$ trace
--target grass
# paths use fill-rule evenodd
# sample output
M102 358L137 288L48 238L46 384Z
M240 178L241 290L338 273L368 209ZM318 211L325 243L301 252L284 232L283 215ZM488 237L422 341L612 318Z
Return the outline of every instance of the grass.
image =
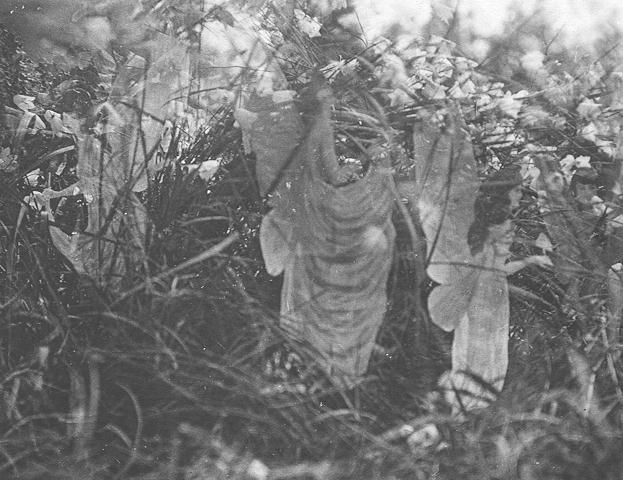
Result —
M621 359L613 360L602 339L603 305L585 300L579 310L566 305L553 275L528 270L512 278L511 361L506 388L488 409L453 417L435 383L448 366L450 338L419 315L416 305L421 302L419 278L407 254L412 242L397 213L397 254L388 286L390 303L367 378L350 392L335 387L314 364L314 353L307 345L293 345L277 328L280 280L269 277L263 268L257 234L264 209L255 181L253 161L244 155L230 112L223 110L213 128L203 133L159 172L142 199L151 219L145 262L125 274L123 290L99 286L77 274L51 244L46 222L37 212L23 208L22 198L32 189L19 180L24 172L2 173L0 193L0 478L33 479L331 479L608 479L622 478L623 414L620 391ZM209 184L184 171L186 164L209 159L220 160L223 166ZM62 145L47 145L32 139L32 161ZM80 214L80 204L67 202L66 227ZM300 51L318 56L318 48L302 45ZM58 188L67 186L68 178L55 178Z
M441 398L432 394L437 376L447 367L448 338L410 313L413 278L406 261L397 261L389 284L392 302L367 379L352 391L337 390L313 365L313 351L287 342L276 327L279 281L268 278L261 265L257 242L260 202L247 193L254 191L252 162L241 154L235 137L213 155L227 158L226 167L208 188L174 164L163 172L158 188L148 192L146 202L154 219L149 255L150 276L132 280L143 287L123 293L103 290L76 276L50 246L40 218L29 212L15 230L19 208L3 209L5 280L3 317L1 473L8 478L38 479L173 478L245 479L250 478L384 479L397 478L559 479L620 478L623 412L610 375L596 352L587 356L567 327L595 320L565 317L560 308L548 312L525 299L514 297L511 371L507 387L493 407L460 418L452 417ZM240 239L236 244L171 275L160 275L224 240L235 231ZM547 281L528 276L514 282L526 290ZM596 367L592 381L581 369ZM428 424L429 437L420 438ZM591 398L581 397L592 387ZM576 357L567 353L575 345Z

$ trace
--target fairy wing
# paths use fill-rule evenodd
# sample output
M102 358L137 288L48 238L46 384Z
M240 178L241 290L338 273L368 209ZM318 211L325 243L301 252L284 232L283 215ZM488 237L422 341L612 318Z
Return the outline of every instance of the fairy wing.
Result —
M109 120L110 142L114 153L110 158L109 176L120 187L131 181L133 191L141 191L147 189L147 175L163 167L162 162L158 162L157 153L165 131L165 121L183 110L183 101L188 95L188 74L190 67L190 59L187 46L177 39L165 34L155 33L152 39L143 45L145 51L142 55L132 54L121 68L112 86L109 98Z
M280 274L284 271L291 252L292 234L292 225L288 222L283 221L277 216L273 210L262 218L259 235L260 239L260 245L267 272L274 277Z
M454 115L448 128L441 131L431 125L423 125L415 129L413 134L417 182L418 207L423 229L426 235L430 260L427 272L430 277L438 283L445 284L454 281L471 259L467 238L468 230L474 219L473 204L478 192L479 183L472 145L459 120L458 115Z
M428 307L431 320L438 326L444 330L449 332L454 330L463 316L468 312L472 296L473 280L466 275L465 282L461 282L441 285L436 286L429 295L428 300ZM475 276L474 270L471 276Z

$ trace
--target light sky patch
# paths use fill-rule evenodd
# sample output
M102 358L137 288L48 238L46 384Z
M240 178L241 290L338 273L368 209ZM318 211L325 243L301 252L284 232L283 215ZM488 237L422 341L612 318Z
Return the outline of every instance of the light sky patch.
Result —
M560 37L567 45L580 44L589 44L602 35L609 25L623 30L623 2L617 0L458 0L459 10L464 27L471 27L476 34L485 38L503 33L507 26L506 21L513 10L518 10L524 13L530 13L539 8L555 30L560 30ZM430 18L432 10L446 11L450 5L456 5L456 0L386 0L382 1L366 0L353 0L360 21L369 40L381 35L393 24L401 25L405 30L420 33L422 28Z

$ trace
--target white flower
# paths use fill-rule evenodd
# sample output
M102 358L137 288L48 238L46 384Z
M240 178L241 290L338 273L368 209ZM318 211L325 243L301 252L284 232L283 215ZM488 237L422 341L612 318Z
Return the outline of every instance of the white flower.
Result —
M471 79L467 79L461 86L462 91L466 93L468 95L472 94L476 92L476 87L474 83Z
M588 156L580 156L575 159L575 164L576 168L592 168L590 161L590 157Z
M577 107L577 111L579 115L587 119L592 118L598 114L602 105L598 104L593 101L589 99L584 99Z
M358 65L358 61L355 59L347 62L343 59L330 62L324 67L321 70L323 74L326 78L330 80L339 74L348 75L352 74L356 69Z
M77 136L81 133L82 126L83 121L77 117L70 113L62 113L62 119L63 125L65 130Z
M415 75L420 78L427 79L432 79L434 73L431 69L429 65L424 65L420 68L419 68L415 71Z
M105 49L108 45L115 37L111 25L106 17L89 17L85 20L83 25L87 33L87 40L90 45L96 49Z
M58 113L50 110L46 110L44 116L44 117L48 122L54 135L60 137L64 136L65 133L72 133L63 123L61 115Z
M532 189L536 189L536 183L541 174L540 169L534 165L534 163L531 158L529 161L521 165L521 172L522 178L525 184L530 186Z
M534 126L546 121L550 118L549 114L543 110L540 106L536 105L527 105L522 111L520 117L521 122L523 126Z
M198 174L201 179L207 182L214 176L217 171L219 167L219 162L216 160L208 160L201 163L198 169Z
M390 106L399 106L407 104L413 101L411 97L401 88L397 88L387 95L391 100Z
M517 118L521 109L522 105L522 101L515 98L510 92L506 92L505 97L500 98L497 105L500 110L506 115L512 118Z
M455 57L455 67L458 73L462 73L467 72L472 69L478 65L478 63L474 61L464 57Z
M543 66L543 61L545 57L543 53L535 50L527 53L522 57L520 61L523 68L530 72L534 72L540 70Z
M0 171L11 171L17 168L17 164L15 160L16 156L11 153L10 147L7 147L0 150Z
M465 98L467 95L461 88L458 82L455 82L455 83L450 89L448 93L451 98L457 98L455 99Z
M491 102L491 97L487 94L480 94L476 96L476 106L479 107L484 107L490 104Z
M572 155L568 155L562 159L559 163L561 170L565 176L565 177L569 181L573 173L573 167L575 167L576 159Z
M598 148L609 156L614 157L616 153L616 145L614 142L610 141L597 139L596 144Z
M541 249L545 252L549 252L553 251L553 246L548 236L543 233L540 233L535 242L536 247Z
M345 60L334 60L336 61L329 62L326 66L321 69L321 71L325 78L329 80L341 72L345 64Z
M595 215L600 216L604 215L606 212L607 208L605 204L601 198L597 196L593 196L591 199L591 203L593 212Z
M298 9L294 9L294 13L302 32L306 34L308 37L312 38L321 36L320 34L320 30L322 26L316 18L312 18L305 14L302 10Z
M268 468L264 463L257 459L253 459L249 465L246 472L248 476L256 480L266 480L268 477L270 472Z
M384 64L383 71L380 76L381 83L389 83L391 86L396 87L407 83L409 79L406 70L406 68L401 58L393 54L388 54L383 58ZM432 72L429 71L432 77Z
M26 112L35 108L34 101L35 97L28 96L24 95L14 95L13 100L14 104L22 111Z
M441 435L435 424L428 424L411 434L407 439L408 446L413 450L418 450L424 448L428 448L436 444L441 439Z
M505 93L503 89L505 85L500 82L496 82L491 85L487 92L490 95L494 97L502 97L506 94Z
M437 75L442 78L449 78L452 76L454 67L448 59L444 57L442 57L434 60L433 64Z
M613 228L618 229L623 228L623 215L619 215L613 219L609 222Z
M587 125L581 129L580 134L582 137L590 141L595 142L598 131L596 125L592 122Z
M501 168L502 164L499 158L494 154L493 154L490 160L490 164L494 169L498 170Z
M424 88L423 92L429 99L436 100L442 100L446 98L445 90L448 88L446 86L433 84L429 84Z
M410 60L414 60L418 63L424 63L427 55L426 51L421 49L418 47L411 47L404 50L402 54L406 59Z
M37 185L40 174L40 171L41 170L37 169L27 174L25 178L30 185Z
M36 191L31 194L23 198L24 203L28 204L32 209L42 214L43 216L46 205L46 200L45 196L40 192Z

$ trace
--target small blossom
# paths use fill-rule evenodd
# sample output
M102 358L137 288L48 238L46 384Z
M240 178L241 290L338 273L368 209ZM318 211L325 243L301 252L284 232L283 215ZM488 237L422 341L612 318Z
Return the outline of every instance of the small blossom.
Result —
M550 118L550 115L539 106L535 105L529 105L525 106L520 115L520 119L522 126L526 126L531 127L538 125L546 121Z
M549 252L553 251L553 246L548 236L543 233L540 233L535 242L536 247L541 249L545 252Z
M491 97L487 94L480 94L476 96L476 106L481 108L487 106L492 103L491 102Z
M61 115L56 112L50 110L46 110L44 116L45 119L47 120L54 135L60 137L64 136L65 133L72 133L63 123Z
M500 110L506 115L512 118L517 118L521 109L522 105L522 101L515 98L510 92L506 92L506 94L499 100L497 105Z
M599 112L602 106L589 99L584 99L577 107L577 111L579 115L585 118L589 119L595 117Z
M476 87L474 83L471 79L467 79L464 83L461 84L461 88L463 92L464 92L468 95L474 94L476 91Z
M406 70L406 68L401 58L396 55L389 54L384 57L384 63L382 71L380 74L379 78L382 84L389 84L394 87L398 87L407 83L409 79ZM429 71L431 75L432 77L432 72Z
M411 434L407 439L407 443L411 450L416 451L425 448L431 447L439 442L441 435L435 424L429 424Z
M429 99L436 100L442 100L446 98L446 89L448 88L442 85L429 84L424 88L423 92Z
M529 186L533 189L535 189L537 181L541 174L540 169L534 165L531 159L530 162L526 164L522 164L521 171L522 178L525 184Z
M266 480L268 477L270 472L268 468L264 463L257 459L253 459L249 465L246 472L248 476L256 480Z
M560 160L559 164L562 170L564 171L568 170L570 171L575 165L575 159L572 155L568 155L564 157L564 158Z
M543 53L539 51L532 51L527 53L521 58L520 62L523 68L529 72L534 72L539 70L543 68L543 62L545 57Z
M11 153L10 147L7 147L0 150L0 171L11 172L17 169L18 166L16 160L16 156Z
M582 137L590 141L595 142L597 138L598 131L596 125L592 122L587 125L581 129L580 134Z
M608 209L605 203L601 198L597 196L593 196L591 199L591 204L593 213L597 216L601 216L606 214L608 210Z
M308 37L312 38L321 36L320 31L322 26L316 18L310 17L301 10L299 9L294 9L294 13L302 32L306 34Z
M34 101L35 97L23 95L14 95L13 100L14 104L22 111L27 112L35 108Z
M201 163L198 169L198 174L201 179L207 182L214 176L217 171L219 167L219 162L216 160L208 160Z
M575 163L574 162L569 165L570 164L566 163L561 167L561 173L567 183L569 183L570 182L574 172L574 167Z
M407 92L400 88L397 88L388 94L391 103L389 104L392 106L399 106L407 104L412 102L412 99Z
M39 180L40 175L40 171L41 170L37 169L27 174L25 178L30 185L37 185Z
M448 78L452 77L453 72L454 68L451 62L445 57L435 59L433 63L437 76L443 78Z
M588 156L580 156L575 159L575 167L578 168L592 168L592 166L590 162L590 157Z
M456 82L450 89L448 93L451 98L459 99L467 97L467 94L463 91L458 82Z

